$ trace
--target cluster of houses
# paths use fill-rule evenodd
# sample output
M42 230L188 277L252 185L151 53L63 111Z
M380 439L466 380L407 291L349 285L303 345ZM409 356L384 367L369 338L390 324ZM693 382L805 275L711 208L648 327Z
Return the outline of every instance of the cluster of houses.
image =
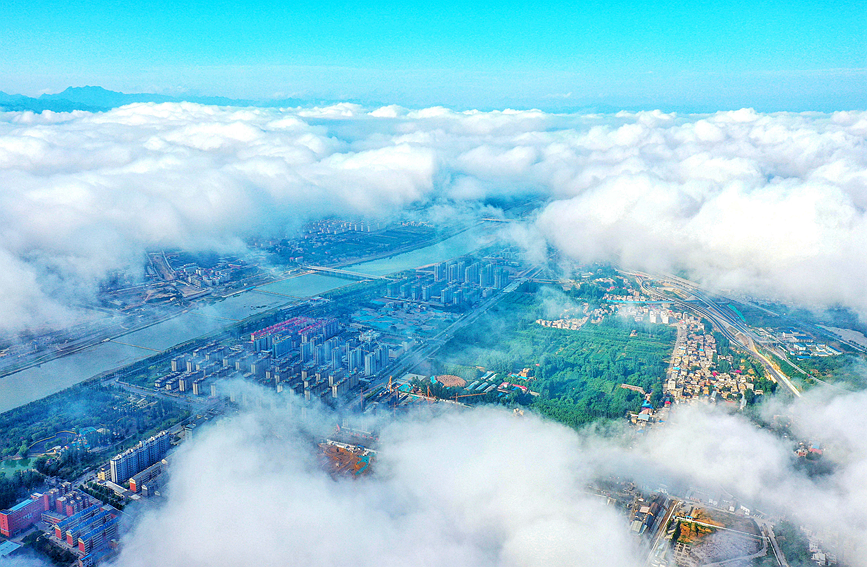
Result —
M718 371L718 361L728 362L729 368L733 361L731 356L718 356L716 341L713 335L705 332L704 326L698 318L684 314L679 323L682 327L672 358L672 363L665 384L664 391L673 397L676 403L724 401L745 403L744 391L755 389L750 375L737 368L731 368L725 372Z

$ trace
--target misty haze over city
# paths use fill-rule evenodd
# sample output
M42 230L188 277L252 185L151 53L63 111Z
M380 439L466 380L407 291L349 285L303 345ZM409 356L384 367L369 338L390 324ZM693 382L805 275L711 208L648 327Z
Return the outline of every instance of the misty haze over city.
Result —
M175 246L193 250L243 251L245 238L293 236L305 222L336 215L388 219L407 213L455 216L468 210L497 217L499 201L527 200L537 207L509 234L530 256L544 254L548 245L577 262L613 262L625 268L682 273L713 288L795 301L810 308L842 306L867 315L862 285L867 273L864 173L867 167L863 146L867 116L860 112L761 115L747 109L704 116L682 116L651 112L604 115L551 115L536 111L456 112L439 107L414 111L392 106L369 110L352 105L290 110L239 109L172 104L136 104L101 114L8 114L2 124L0 161L4 169L2 262L6 293L2 299L3 327L11 332L70 322L75 305L92 298L96 286L112 272L139 273L146 250Z
M477 2L420 6L391 3L180 5L77 6L40 0L0 7L4 51L0 71L0 566L344 566L867 567L867 422L861 418L867 394L867 82L863 5L767 4L748 6L558 3L535 7Z

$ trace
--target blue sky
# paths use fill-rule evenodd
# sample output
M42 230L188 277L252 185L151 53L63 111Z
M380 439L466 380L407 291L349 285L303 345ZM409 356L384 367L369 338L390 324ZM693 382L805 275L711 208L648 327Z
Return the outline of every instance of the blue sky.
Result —
M867 106L867 5L863 2L550 2L543 3L488 2L211 2L7 0L0 7L1 34L0 90L33 95L91 83L123 91L209 94L252 98L297 97L350 99L417 106L435 104L459 107L533 106L552 109L588 106L686 108L702 110L751 106L764 110L826 110Z

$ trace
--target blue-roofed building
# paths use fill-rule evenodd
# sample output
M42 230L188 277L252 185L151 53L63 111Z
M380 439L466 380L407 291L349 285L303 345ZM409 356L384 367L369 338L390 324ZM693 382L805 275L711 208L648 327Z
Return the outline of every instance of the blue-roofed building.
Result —
M22 545L12 541L7 541L3 542L0 542L0 558L9 557L13 555L21 549Z
M8 512L12 513L17 512L23 509L28 505L31 503L31 499L29 499L18 503L8 509Z
M78 537L77 542L80 553L88 554L106 547L111 539L116 538L118 526L119 518L115 516L111 516L107 521L100 520L94 523L98 525L91 524L92 528Z
M79 561L78 564L82 567L93 567L105 559L109 558L112 554L116 553L116 550L109 547L84 555Z
M31 497L18 503L12 507L6 510L0 511L0 532L3 536L10 537L15 534L30 527L41 519L41 515L45 510L45 503L42 494L33 494Z
M67 531L82 522L98 513L101 509L101 507L97 505L93 505L63 520L55 525L55 536L59 539L63 539Z

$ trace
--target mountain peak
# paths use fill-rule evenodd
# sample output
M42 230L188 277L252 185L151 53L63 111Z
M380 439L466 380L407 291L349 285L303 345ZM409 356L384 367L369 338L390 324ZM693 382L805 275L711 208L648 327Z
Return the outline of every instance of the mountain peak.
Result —
M243 100L212 96L174 96L144 93L129 94L106 89L100 86L71 86L59 93L43 94L37 98L0 93L0 110L41 112L47 110L58 112L68 112L74 110L97 111L105 111L129 104L147 102L159 103L188 101L201 104L227 106L258 106L265 107L298 106L308 101L297 99L267 100Z

